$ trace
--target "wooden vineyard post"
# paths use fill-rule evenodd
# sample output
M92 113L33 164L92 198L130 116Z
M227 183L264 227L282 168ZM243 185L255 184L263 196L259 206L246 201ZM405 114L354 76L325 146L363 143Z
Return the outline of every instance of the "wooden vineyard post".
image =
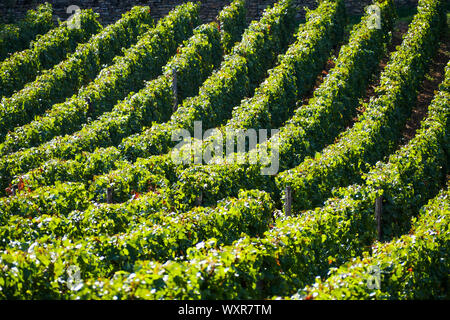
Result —
M12 188L12 195L13 197L16 196L16 191L17 187L15 184Z
M174 69L172 69L173 80L172 85L172 90L174 98L173 111L174 113L177 109L178 103L178 95L177 78L177 72L175 67Z
M107 202L108 204L112 204L113 203L112 188L108 187L106 191L108 192L106 192L107 194Z
M382 203L383 199L382 196L378 196L375 202L375 217L377 225L377 237L380 242L381 239L381 225L382 207Z
M203 193L201 192L199 196L199 197L196 198L196 206L201 206L203 198Z
M290 186L286 186L285 191L285 212L286 216L291 216L292 212L292 190Z

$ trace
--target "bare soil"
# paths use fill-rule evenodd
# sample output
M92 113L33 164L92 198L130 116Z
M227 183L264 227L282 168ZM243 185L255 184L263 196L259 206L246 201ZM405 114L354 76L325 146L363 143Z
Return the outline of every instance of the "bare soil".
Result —
M445 73L445 69L450 57L450 44L448 32L442 36L437 52L430 65L429 70L425 78L420 87L416 103L412 110L412 113L403 130L400 145L407 144L415 135L420 126L422 121L428 114L428 107L432 101L436 92L439 88L439 84L444 80Z

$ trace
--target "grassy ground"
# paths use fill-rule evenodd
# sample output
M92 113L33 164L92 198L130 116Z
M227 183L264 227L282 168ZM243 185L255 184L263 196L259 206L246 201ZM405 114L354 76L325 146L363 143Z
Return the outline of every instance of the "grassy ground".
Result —
M417 12L417 8L415 7L399 7L397 8L398 20L406 23L410 23Z
M412 21L413 17L417 12L417 8L415 7L400 7L396 9L399 17L399 21L403 21L404 22L409 23ZM450 23L450 2L448 2L445 7L446 12L447 16L447 21L449 25Z
M403 22L410 23L417 12L417 8L415 7L407 6L403 6L401 7L397 7L398 20ZM357 24L360 20L362 16L363 15L354 15L349 17L349 28L353 27L353 25ZM449 13L447 13L447 17L449 17ZM450 8L450 5L447 6Z
M406 6L397 7L398 20L397 21L402 24L408 24L412 21L414 16L417 12L417 7ZM359 22L362 16L363 15L354 15L349 17L349 23L346 28L346 31L349 32L353 26ZM447 32L450 32L450 1L446 4L447 24Z

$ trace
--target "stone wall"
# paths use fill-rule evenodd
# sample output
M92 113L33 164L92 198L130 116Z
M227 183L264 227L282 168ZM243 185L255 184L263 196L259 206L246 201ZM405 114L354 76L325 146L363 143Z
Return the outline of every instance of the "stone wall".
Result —
M68 7L72 5L76 5L82 9L91 8L96 12L100 14L100 22L105 25L115 22L123 13L127 11L134 5L149 5L156 20L167 14L175 6L189 0L83 0L0 0L0 19L5 20L13 21L21 18L29 8L34 8L40 3L49 2L53 5L55 16L55 21L58 16L62 20L67 19L70 15L67 11ZM190 0L193 2L201 2L201 17L204 22L208 22L214 20L221 8L231 2L230 0ZM278 0L247 0L248 17L249 21L258 18L263 10L269 5ZM365 6L371 3L371 0L346 0L347 9L350 14L360 14ZM302 7L315 8L317 5L315 0L295 0L299 8L299 13L298 18L302 18L304 14ZM418 0L393 0L399 5L416 5Z

